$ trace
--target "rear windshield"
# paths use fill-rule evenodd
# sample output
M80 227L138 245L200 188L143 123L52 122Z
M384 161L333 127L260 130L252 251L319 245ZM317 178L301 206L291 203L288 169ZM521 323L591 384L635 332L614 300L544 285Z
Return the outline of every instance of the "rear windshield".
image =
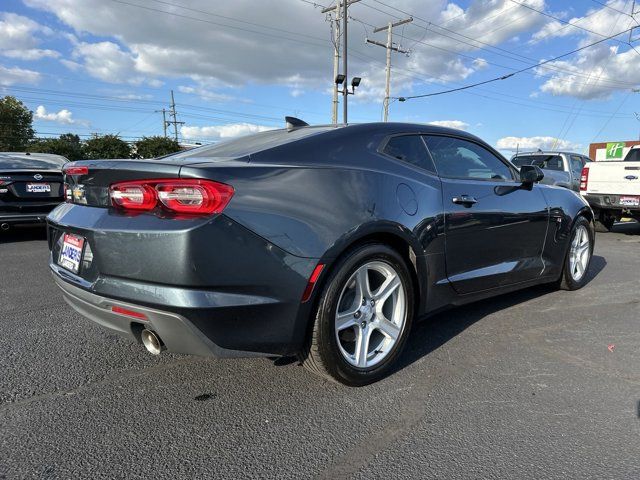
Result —
M624 161L632 161L636 162L640 161L640 149L631 149L629 151L624 159Z
M515 166L520 167L524 165L535 165L543 169L551 170L564 171L562 157L558 155L524 155L522 156L515 156L511 161Z
M48 170L55 170L60 169L66 163L64 157L58 157L54 156L48 157L37 157L33 155L16 156L0 154L0 170L23 170L27 169Z
M302 128L291 131L284 129L263 132L217 143L213 145L208 145L173 154L162 158L170 161L195 157L241 158L247 155L278 146L335 128L327 125L327 127L320 127Z

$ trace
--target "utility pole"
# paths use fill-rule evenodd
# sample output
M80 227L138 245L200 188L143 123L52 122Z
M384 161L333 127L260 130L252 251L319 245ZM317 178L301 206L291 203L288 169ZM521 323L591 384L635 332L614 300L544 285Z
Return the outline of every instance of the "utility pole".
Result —
M341 21L343 17L343 9L348 6L361 0L348 0L345 6L343 2L339 1L333 6L324 8L321 12L327 14L325 13L333 14L333 18L330 18L331 23L335 22L333 26L333 42L334 46L333 65L333 78L332 115L332 122L335 126L338 122L338 108L339 102L338 89L338 85L335 81L335 79L339 73L341 37Z
M387 32L387 44L368 39L365 42L386 48L386 77L385 96L383 104L384 112L383 121L388 122L388 115L390 99L391 66L391 52L393 51L406 54L409 52L393 45L393 41L392 34L393 28L414 21L411 17L394 23L389 22L387 26L375 28L374 33L386 30Z
M167 110L164 108L161 110L155 110L155 113L162 113L163 119L163 134L164 138L167 138L167 127L168 123L166 120L166 114Z
M172 120L166 121L165 125L172 124L174 128L174 138L177 143L178 141L178 125L186 123L182 121L177 121L177 114L175 106L174 93L171 89L171 103L169 112L169 116L173 119ZM166 135L166 126L165 128L165 137Z

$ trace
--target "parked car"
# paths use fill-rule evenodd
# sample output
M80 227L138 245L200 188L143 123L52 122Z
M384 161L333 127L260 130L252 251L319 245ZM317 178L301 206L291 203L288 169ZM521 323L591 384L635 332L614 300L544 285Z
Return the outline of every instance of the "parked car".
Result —
M552 185L556 185L570 189L579 192L581 173L585 165L592 161L589 157L581 154L569 152L548 152L538 151L536 152L522 152L512 157L511 161L515 166L519 168L524 165L535 165L541 168L545 175L541 183Z
M580 192L592 207L596 220L596 230L606 232L612 229L615 222L620 220L624 216L630 217L640 221L640 146L633 146L622 161L605 161L588 163L583 170L580 187Z
M543 283L555 283L570 291L584 286L594 243L592 211L584 200L570 191L538 184L544 173L536 166L523 165L519 171L488 144L466 132L432 126L396 123L377 123L345 126L308 126L265 132L152 160L75 162L64 169L71 197L48 216L50 267L66 301L81 314L103 326L140 340L152 354L168 351L205 355L298 355L308 370L350 385L361 385L376 381L393 369L416 319L449 307Z
M0 152L0 226L1 230L7 230L13 225L39 223L44 224L47 214L63 201L63 182L62 167L68 160L62 156L49 154L14 152Z

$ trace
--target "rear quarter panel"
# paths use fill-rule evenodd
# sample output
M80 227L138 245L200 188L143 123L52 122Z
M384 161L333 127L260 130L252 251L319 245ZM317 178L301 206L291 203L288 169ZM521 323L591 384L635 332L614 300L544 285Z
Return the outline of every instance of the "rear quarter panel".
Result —
M307 166L257 163L238 168L205 164L183 167L181 177L205 177L231 184L235 190L233 198L225 210L226 215L294 255L315 258L336 256L349 241L378 228L391 230L408 241L419 255L443 251L443 244L438 235L442 220L442 201L439 178L389 160L378 154L369 154L364 162L367 167L354 164L345 166L312 164Z

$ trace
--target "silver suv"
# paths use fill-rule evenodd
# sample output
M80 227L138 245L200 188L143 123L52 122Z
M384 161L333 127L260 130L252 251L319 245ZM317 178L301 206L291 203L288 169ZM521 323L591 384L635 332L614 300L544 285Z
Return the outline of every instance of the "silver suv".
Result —
M519 168L524 165L535 165L541 168L544 172L545 176L541 183L560 186L579 192L581 173L586 163L593 161L585 155L571 152L544 152L540 150L536 152L526 152L517 154L512 157L511 161L515 166Z

